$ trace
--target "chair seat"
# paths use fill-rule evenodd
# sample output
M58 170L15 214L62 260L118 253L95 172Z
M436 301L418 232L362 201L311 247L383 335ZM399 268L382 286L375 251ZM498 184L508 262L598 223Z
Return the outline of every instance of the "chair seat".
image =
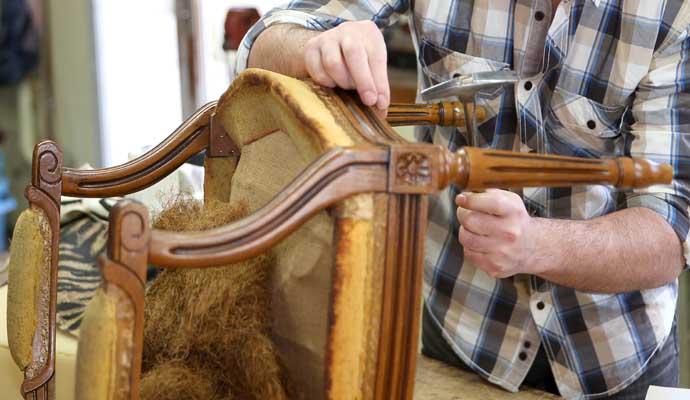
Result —
M7 285L0 287L0 387L2 391L1 397L6 400L22 400L19 390L23 379L23 375L16 366L9 352L7 332ZM74 398L75 369L77 346L78 340L74 337L58 331L56 345L56 398L68 400Z

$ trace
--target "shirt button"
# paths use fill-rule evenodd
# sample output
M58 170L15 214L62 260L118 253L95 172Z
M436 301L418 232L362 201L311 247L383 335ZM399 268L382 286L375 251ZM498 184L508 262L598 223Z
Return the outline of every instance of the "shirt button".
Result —
M526 91L530 91L533 86L532 82L530 81L526 81L523 86Z
M534 16L535 20L540 21L542 21L544 19L545 15L542 11L537 11Z
M595 129L596 127L596 122L594 120L591 120L587 121L587 127L590 129Z
M521 361L525 361L527 358L527 354L524 352L520 352L518 356Z
M540 301L536 304L537 309L539 310L543 310L545 307L545 306L544 302Z
M529 349L531 346L531 342L529 341L525 341L524 344L523 344L526 349Z

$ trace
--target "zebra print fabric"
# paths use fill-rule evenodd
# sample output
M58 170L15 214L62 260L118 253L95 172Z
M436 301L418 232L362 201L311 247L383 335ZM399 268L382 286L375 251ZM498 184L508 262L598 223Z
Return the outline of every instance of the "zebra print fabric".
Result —
M108 219L108 215L111 208L118 199L77 199L64 197L61 203L62 209L58 264L57 309L57 325L60 329L77 335L85 308L96 290L101 284L101 274L96 261L106 250Z

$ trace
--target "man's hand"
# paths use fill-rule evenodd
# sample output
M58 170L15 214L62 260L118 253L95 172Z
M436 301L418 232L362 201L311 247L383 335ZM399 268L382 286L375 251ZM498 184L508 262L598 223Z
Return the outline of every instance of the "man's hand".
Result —
M249 54L248 67L262 68L297 78L311 77L315 82L328 87L338 86L347 89L356 89L363 103L369 106L374 106L383 112L388 108L390 101L390 92L387 74L387 61L385 41L377 26L371 21L351 21L342 23L337 27L324 32L309 30L295 24L281 24L271 26L258 36Z
M356 89L363 103L369 106L376 106L380 111L388 108L390 100L390 92L387 74L387 63L386 48L383 36L376 25L371 21L354 21L344 23L333 29L321 33L309 40L304 47L304 58L305 66L311 78L316 82L324 86L333 87L337 86L346 89Z
M502 190L489 190L482 193L464 193L456 196L457 212L457 217L461 227L459 233L459 242L463 245L465 259L494 277L503 278L520 273L536 273L529 270L530 266L529 260L535 249L537 230L533 218L527 213L523 201L517 194Z

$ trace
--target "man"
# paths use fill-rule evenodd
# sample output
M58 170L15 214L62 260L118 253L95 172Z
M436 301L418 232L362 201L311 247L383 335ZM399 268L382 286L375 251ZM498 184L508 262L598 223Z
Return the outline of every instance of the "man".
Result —
M365 104L384 111L390 103L384 40L379 30L395 21L400 14L409 13L418 59L420 88L477 71L514 69L522 79L515 87L481 93L476 101L487 109L489 119L478 127L477 146L587 157L635 156L673 164L675 172L674 184L626 193L601 186L524 190L521 195L502 190L459 194L453 189L441 194L431 207L426 260L423 353L462 368L468 368L507 390L516 391L523 384L540 387L570 399L591 398L643 399L649 385L675 386L678 382L678 353L675 323L678 274L685 268L688 249L690 179L690 61L690 3L679 0L389 0L297 0L266 15L248 34L239 53L238 68L259 67L298 77L310 77L322 85L356 89ZM453 128L418 129L419 139L455 148L467 144L464 136Z

